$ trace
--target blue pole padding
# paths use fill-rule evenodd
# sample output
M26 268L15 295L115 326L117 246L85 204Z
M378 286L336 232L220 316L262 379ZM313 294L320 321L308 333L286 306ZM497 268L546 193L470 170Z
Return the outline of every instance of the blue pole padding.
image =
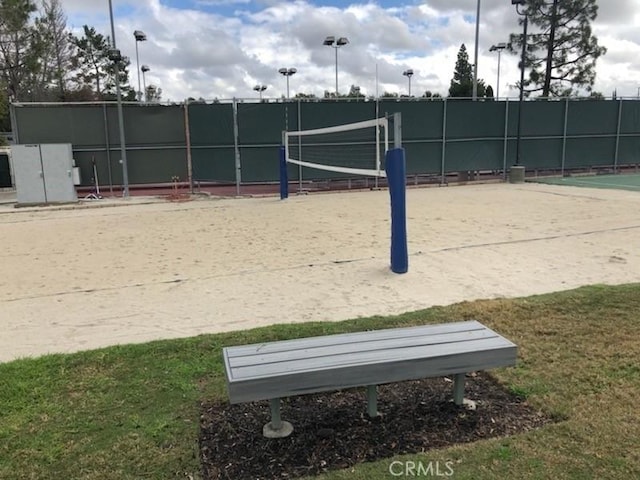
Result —
M405 150L402 148L396 148L386 152L385 165L385 169L387 177L391 202L391 270L395 273L401 274L408 272L408 253L407 236L406 213L406 167Z
M280 199L284 199L288 198L288 175L286 157L285 147L281 145L280 150Z

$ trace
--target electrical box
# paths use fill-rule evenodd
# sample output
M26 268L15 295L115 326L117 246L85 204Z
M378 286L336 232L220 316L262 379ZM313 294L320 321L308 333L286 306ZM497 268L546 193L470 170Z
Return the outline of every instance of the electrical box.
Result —
M74 186L79 186L81 183L80 168L76 166L73 166L73 170L72 174L73 182Z
M65 203L78 201L74 184L72 148L70 144L23 144L12 146L12 154L17 201L18 205L58 203Z

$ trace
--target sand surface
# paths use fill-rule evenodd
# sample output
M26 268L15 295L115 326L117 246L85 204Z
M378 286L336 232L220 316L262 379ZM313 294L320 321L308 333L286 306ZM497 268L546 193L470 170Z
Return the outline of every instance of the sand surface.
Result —
M640 193L531 184L521 185L496 184L459 187L412 189L408 191L409 273L399 276L389 271L389 204L387 191L321 194L293 197L283 202L276 198L206 199L182 203L118 201L105 208L42 209L29 210L0 205L0 235L2 271L0 278L0 361L52 352L69 352L111 345L242 329L276 323L341 320L361 316L392 314L479 298L512 297L563 290L594 283L616 284L640 281Z

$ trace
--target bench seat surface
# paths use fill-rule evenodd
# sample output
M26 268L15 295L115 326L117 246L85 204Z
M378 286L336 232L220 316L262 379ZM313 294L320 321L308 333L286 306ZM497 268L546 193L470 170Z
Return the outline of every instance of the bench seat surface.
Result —
M515 365L517 346L476 320L444 324L340 334L224 348L223 352L230 402L235 403L283 397L358 386L380 384Z

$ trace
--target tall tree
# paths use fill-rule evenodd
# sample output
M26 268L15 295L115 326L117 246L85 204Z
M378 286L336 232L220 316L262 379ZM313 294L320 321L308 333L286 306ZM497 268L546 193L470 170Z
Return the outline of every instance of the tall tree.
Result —
M347 95L348 98L354 98L358 99L359 98L364 99L365 95L361 92L361 90L360 86L355 85L351 85L349 92Z
M530 24L536 31L528 36L524 67L530 71L525 82L524 89L527 94L538 93L543 97L570 95L575 94L581 89L591 92L596 76L595 67L597 59L607 52L605 48L598 45L598 40L592 33L591 22L596 19L598 8L596 0L555 0L551 3L540 0L528 0L525 8ZM522 34L511 34L511 51L516 54L521 51L523 38Z
M47 89L52 93L53 99L65 101L68 92L69 74L71 70L73 57L75 48L71 42L67 27L67 19L58 0L42 0L42 16L36 21L36 25L39 29L45 44L42 59L42 76L46 83Z
M131 63L129 57L122 57L118 64L118 74L119 82L122 98L125 101L137 101L138 97L134 88L129 83L129 67ZM112 62L108 72L107 80L105 84L105 90L103 96L103 100L115 100L117 95L116 82L116 64Z
M95 28L84 25L83 30L84 35L80 37L71 36L70 40L77 50L75 56L72 60L72 64L76 72L74 79L78 90L86 90L89 86L94 92L94 100L115 100L116 92L115 65L109 55L111 47L109 38L97 32ZM135 92L128 83L128 67L131 61L124 56L119 63L119 80L124 100L136 100Z
M454 71L454 75L450 83L449 93L449 97L466 98L473 98L473 71L472 66L469 62L469 58L466 47L463 43L459 50ZM485 94L485 85L483 80L478 79L477 86L477 96L482 98Z
M422 96L422 98L433 100L439 100L443 97L438 93L434 93L429 90L427 90Z
M32 16L36 11L36 5L30 0L0 0L0 82L14 100L33 100L33 79L39 68L39 62L44 45L38 31L34 26L31 20Z
M161 101L162 89L152 84L146 86L146 90L145 95L146 101L152 103L157 103Z
M6 94L4 89L0 87L0 132L7 132L11 131L11 126L9 110L9 101Z
M493 89L491 85L488 85L485 90L485 98L489 100L494 100L494 94Z
M361 92L361 88L356 85L351 85L349 92L346 94L339 93L336 97L336 91L331 91L325 90L323 98L327 99L344 98L366 98L364 94Z
M96 32L95 28L84 25L83 30L84 35L80 37L71 35L70 40L77 50L76 55L72 60L72 65L76 70L76 74L74 79L79 90L86 87L91 87L95 94L95 99L101 99L105 88L104 84L109 71L111 62L108 55L109 48L109 43L108 38Z

